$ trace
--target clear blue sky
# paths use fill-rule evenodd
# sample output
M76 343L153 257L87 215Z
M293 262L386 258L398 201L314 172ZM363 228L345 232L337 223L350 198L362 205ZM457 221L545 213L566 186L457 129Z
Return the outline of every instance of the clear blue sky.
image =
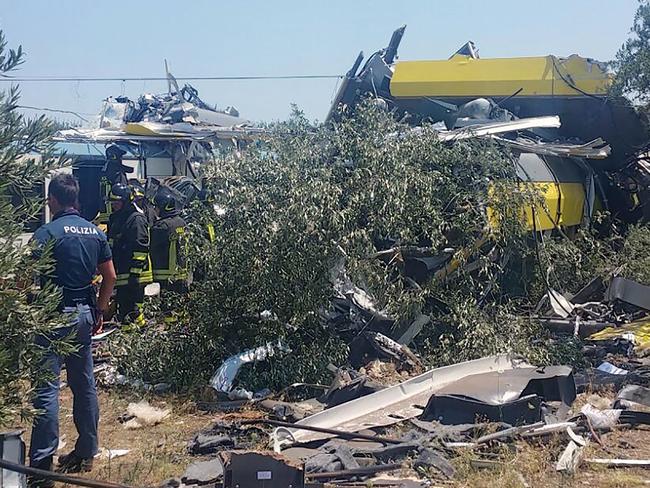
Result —
M477 43L482 57L520 56L554 54L563 56L575 53L601 60L610 60L628 35L638 0L568 0L524 1L505 0L389 1L342 0L316 1L269 0L223 1L115 0L108 2L74 0L2 0L0 22L11 47L21 43L27 54L27 62L16 75L31 76L164 76L163 58L168 60L176 76L335 74L346 72L361 49L367 55L385 46L393 30L404 23L408 26L398 54L402 60L446 58L468 39ZM310 118L324 119L336 86L336 80L284 80L280 81L206 81L193 83L206 103L237 106L242 116L255 120L283 119L289 114L291 102L299 105ZM106 96L124 94L134 98L144 92L161 92L167 90L164 82L22 83L22 104L95 113Z

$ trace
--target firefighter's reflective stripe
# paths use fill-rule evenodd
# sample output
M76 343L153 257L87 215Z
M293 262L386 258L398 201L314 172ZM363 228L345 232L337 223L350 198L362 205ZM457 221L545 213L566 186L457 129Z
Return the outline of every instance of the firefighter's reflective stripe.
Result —
M107 177L103 176L100 180L100 194L102 201L99 214L96 219L97 224L107 224L109 220L112 209L109 199L110 194L112 185L111 184Z
M182 280L187 279L187 270L182 267L178 262L178 247L179 243L183 238L185 234L185 227L180 227L175 229L177 235L175 239L173 238L170 243L169 260L168 270L161 270L164 272L169 270L171 280Z
M183 247L187 247L187 242L184 238L185 234L185 227L176 227L169 237L167 252L167 268L154 268L154 277L156 281L180 281L188 279L188 271L179 261L179 244L183 245ZM187 250L185 248L185 256Z
M126 275L126 279L124 284L128 283L129 277L132 276L137 276L137 283L142 284L148 284L153 282L153 274L151 270L147 270L143 271L132 272ZM120 283L118 278L117 287Z
M129 276L130 278L130 273L120 273L122 274L117 274L117 279L115 285L116 286L123 286L128 284Z
M129 271L130 274L138 276L138 283L143 284L151 283L153 280L153 276L152 265L149 253L141 251L134 251L132 255L131 264Z
M130 270L130 273L136 274L140 274L144 272L147 264L147 260L149 256L147 252L133 251L132 262Z
M137 272L123 273L118 274L115 286L124 286L129 284L129 280L132 275L137 276L137 284L148 284L153 282L153 273L151 269L145 270L139 270L138 268Z
M144 270L138 275L138 283L143 284L148 284L152 282L153 282L153 272L151 269L151 264L149 259L149 268L145 270Z

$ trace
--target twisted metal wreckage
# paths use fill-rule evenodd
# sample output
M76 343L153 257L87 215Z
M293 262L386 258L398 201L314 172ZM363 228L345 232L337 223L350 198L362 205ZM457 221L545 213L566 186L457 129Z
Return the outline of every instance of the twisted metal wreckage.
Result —
M562 473L573 473L581 462L585 445L616 425L649 424L650 416L637 406L650 403L648 365L641 360L616 366L606 361L608 351L629 357L650 347L648 288L616 276L609 282L597 279L571 298L551 290L537 309L538 318L558 333L588 337L597 345L592 360L603 363L578 374L565 366L536 368L517 358L499 355L430 370L388 387L380 386L355 369L332 368L336 379L323 395L299 402L285 401L286 391L276 400L266 392L253 393L234 386L240 366L287 350L282 342L261 346L228 358L212 379L212 387L230 400L202 406L213 410L233 410L251 403L268 412L269 418L218 423L190 441L190 453L217 456L190 466L182 477L163 486L283 487L320 486L326 481L346 482L346 486L365 486L363 479L387 471L397 471L388 486L426 486L416 478L398 479L405 466L453 479L455 470L449 459L465 448L472 450L474 467L494 467L498 462L492 448L515 440L544 439L552 433L567 436L567 447L555 468ZM446 61L397 61L397 50L405 28L395 30L388 46L370 56L364 66L361 53L342 82L326 121L335 120L368 96L419 130L423 123L436 123L441 140L452 142L468 138L491 138L515 153L519 179L538 188L545 202L526 212L530 231L546 233L558 228L569 230L589 223L596 209L607 209L630 222L646 218L650 166L644 158L648 142L643 121L626 100L607 97L609 75L599 63L579 56L481 59L474 44L469 42ZM200 166L215 144L253 140L265 134L231 109L219 111L205 104L191 86L180 87L169 73L169 91L161 95L143 95L135 102L122 97L106 100L98 128L63 130L56 137L61 142L117 144L133 153L136 177L200 179ZM399 363L413 373L422 365L407 347L428 321L420 316L394 340L372 329L364 334L380 358ZM374 309L371 298L345 278L344 270L334 279L334 310L356 309L358 315L379 323L392 320ZM414 280L445 275L454 269L449 256L404 256ZM621 389L611 409L587 406L569 416L572 402L589 384ZM72 164L88 187L93 189L104 159L78 156ZM269 442L277 453L253 452L255 438L264 433L259 424L275 426ZM624 460L594 459L587 462L625 465ZM13 436L12 447L16 462L22 462ZM496 432L486 434L486 421L496 425ZM389 437L385 429L399 424ZM292 385L288 390L315 385Z
M529 222L530 227L542 231L585 224L596 208L605 208L628 222L646 217L650 166L644 158L647 139L642 119L626 99L608 97L610 76L602 65L594 60L573 55L567 58L553 56L489 59L480 59L475 45L469 42L447 60L425 61L397 61L397 52L405 27L395 30L387 48L373 53L362 67L363 52L343 78L326 120L331 121L352 110L363 99L370 96L380 105L414 126L414 131L423 123L438 123L442 140L451 141L474 137L489 137L519 154L518 173L522 180L530 182L540 190L546 205L537 212L538 222ZM106 99L97 128L62 130L55 139L64 143L117 144L131 153L137 162L135 178L180 176L199 179L201 163L210 158L210 149L218 144L229 143L242 144L263 136L265 131L240 116L236 109L217 110L204 102L190 84L181 88L168 71L168 92L160 95L144 94L136 101L121 97ZM101 172L97 170L104 157L76 156L72 165L95 199L101 198L94 188Z
M107 174L108 158L98 149L98 155L75 154L75 144L84 144L93 148L99 145L116 146L124 152L123 167L130 173L130 177L142 181L156 180L156 184L168 184L180 191L189 200L200 191L200 165L211 157L214 146L233 144L237 146L260 136L265 131L255 127L232 107L220 110L208 105L199 97L196 89L190 85L180 87L171 73L167 72L168 92L161 94L144 94L135 101L123 96L105 100L98 119L97 127L64 129L55 134L54 140L72 148L72 171L79 178L81 190L81 214L92 220L103 205L100 179Z
M577 470L589 439L600 441L598 434L618 424L648 424L650 417L634 403L620 404L630 398L647 400L648 377L644 362L634 359L618 368L606 361L610 353L641 354L648 345L647 317L650 311L643 286L614 276L609 284L600 278L569 299L551 289L538 309L539 318L560 333L590 337L598 366L575 375L569 366L537 368L509 356L494 356L431 370L389 387L379 386L357 371L334 368L335 382L321 397L299 402L265 399L264 394L232 390L234 375L224 382L231 364L266 359L274 344L247 351L226 360L213 379L214 388L236 400L212 406L223 409L252 402L277 419L248 420L232 424L221 422L195 438L190 448L197 453L250 448L247 439L257 424L276 426L269 441L287 464L305 462L300 486L336 480L349 486L363 486L364 478L411 467L451 479L456 473L449 461L460 449L472 449L474 467L493 467L498 465L489 449L514 440L545 439L551 434L566 434L568 443L555 469L568 474ZM403 27L395 32L388 47L372 55L363 68L361 54L345 77L327 119L334 120L369 93L377 103L418 127L423 122L443 122L438 136L447 142L472 137L489 137L510 148L517 156L517 176L539 189L545 202L527 215L529 228L540 233L586 225L597 208L606 208L631 221L645 216L647 165L642 157L647 142L641 119L627 102L607 98L608 75L598 63L575 56L563 60L555 57L479 60L474 44L469 43L447 61L394 62ZM407 346L427 322L418 318L395 340L373 331L362 333L374 346L378 357L399 363L414 372L418 364ZM373 308L372 299L345 279L344 271L333 280L337 296L333 305L344 313L350 309L374 324L392 321ZM618 388L627 383L634 384L621 391L612 408L585 407L569 416L576 394L595 384ZM403 256L414 279L446 275L451 263L448 257ZM210 482L234 487L224 462L210 470ZM398 474L384 481L391 486L426 486L419 480ZM496 433L486 434L479 419L500 423ZM587 462L625 466L625 460L595 459ZM200 482L187 471L180 481L187 487ZM386 436L386 427L401 425L391 437ZM637 182L626 186L626 177ZM225 448L224 437L232 441Z

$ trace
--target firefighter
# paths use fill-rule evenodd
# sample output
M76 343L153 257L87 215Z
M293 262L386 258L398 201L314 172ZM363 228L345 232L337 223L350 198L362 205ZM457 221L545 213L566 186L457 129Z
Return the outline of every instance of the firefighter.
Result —
M148 220L143 210L134 199L134 192L132 187L118 183L112 186L110 196L112 211L109 221L108 237L112 247L117 277L116 287L117 317L121 323L126 324L144 325L143 305L144 301L144 289L146 285L153 282L153 275L149 251L150 241L150 234Z
M29 455L31 467L50 471L53 466L53 458L59 446L59 376L64 363L67 370L67 380L74 397L73 420L79 435L73 451L67 455L59 457L60 470L67 472L90 471L94 457L98 450L98 432L99 410L93 368L91 336L102 328L102 314L106 311L116 278L110 249L105 234L93 224L80 217L76 207L79 191L78 181L71 175L56 175L48 186L48 205L53 215L52 221L36 230L33 238L36 244L35 255L40 255L44 246L53 241L52 255L55 265L54 272L43 277L43 281L55 284L61 291L59 310L66 315L66 323L36 337L36 343L44 350L39 367L49 373L45 380L34 386L34 406L37 411L32 431ZM72 352L59 351L51 344L66 337L77 347ZM51 488L55 482L31 476L29 480L29 487ZM96 269L103 278L98 299L92 282Z
M157 218L153 203L146 196L146 191L144 186L136 179L130 179L127 184L132 188L133 194L133 200L140 209L143 210L148 221L149 227L152 227Z
M107 225L111 214L110 192L113 185L119 183L125 185L127 184L126 173L133 173L133 168L124 165L122 157L127 153L116 145L111 145L106 150L106 162L102 170L102 174L100 180L100 196L102 200L99 214L94 221L98 225Z
M181 196L169 188L161 188L157 193L154 199L155 208L158 218L151 230L151 255L154 281L160 282L161 288L183 293L187 291L189 277L185 259L186 233L186 222L181 216Z

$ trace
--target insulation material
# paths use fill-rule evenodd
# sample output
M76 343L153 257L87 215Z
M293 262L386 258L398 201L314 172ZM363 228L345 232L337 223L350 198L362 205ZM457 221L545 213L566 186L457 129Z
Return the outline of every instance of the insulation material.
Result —
M158 424L170 415L171 411L169 410L165 410L152 406L146 401L142 401L137 403L130 403L127 408L127 415L128 419L124 424L124 428L131 430Z
M257 361L261 361L273 356L278 352L290 353L291 349L279 340L278 341L241 352L226 359L212 377L209 384L216 390L225 393L232 391L233 384L238 372L242 365Z

